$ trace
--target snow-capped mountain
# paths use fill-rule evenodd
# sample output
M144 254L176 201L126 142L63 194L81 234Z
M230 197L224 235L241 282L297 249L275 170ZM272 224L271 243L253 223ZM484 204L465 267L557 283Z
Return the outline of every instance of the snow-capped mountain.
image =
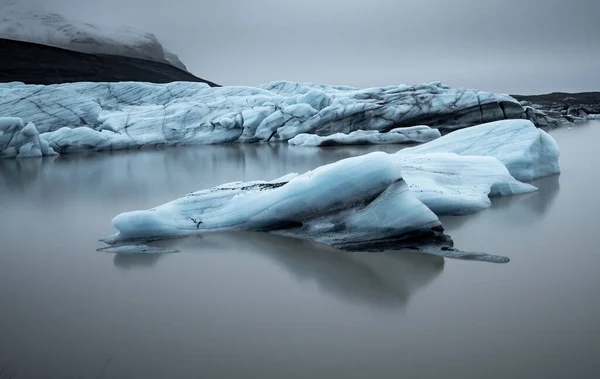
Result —
M63 16L46 10L41 3L34 5L29 1L25 4L23 0L0 0L0 38L42 44L84 53L117 55L148 60L170 64L181 69L186 70L185 66L176 55L165 49L154 34L140 31L126 27L113 28L100 26L74 20L70 20Z

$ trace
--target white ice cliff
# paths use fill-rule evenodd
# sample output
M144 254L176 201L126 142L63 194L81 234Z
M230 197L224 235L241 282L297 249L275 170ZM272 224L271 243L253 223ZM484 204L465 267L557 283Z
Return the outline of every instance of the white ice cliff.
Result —
M154 34L143 32L126 27L111 28L68 19L62 15L47 11L44 6L50 3L37 0L37 4L32 4L31 0L0 0L0 38L29 42L52 46L85 53L118 55L149 60L166 63L185 70L185 66L176 55L165 49Z
M359 89L302 83L280 82L269 83L258 87L230 87L212 88L205 84L182 82L159 84L123 82L119 83L75 83L44 86L15 83L0 84L0 117L19 117L26 123L33 123L44 140L59 154L92 150L112 150L161 145L208 144L239 142L285 141L304 133L327 136L337 133L350 133L359 130L385 132L398 128L423 124L448 130L475 125L488 120L526 117L522 107L517 101L507 96L460 88L451 88L439 83Z
M434 141L415 147L402 150L397 154L402 155L408 154L447 153L453 153L464 156L487 156L496 158L504 164L512 176L518 180L527 181L542 177L560 174L559 160L559 149L553 138L541 129L537 128L528 120L504 120L471 127L467 129L456 131Z
M441 136L439 130L431 128L427 126L416 126L393 129L386 133L381 133L377 131L356 131L349 134L337 133L327 136L320 136L313 134L308 134L302 133L287 141L289 144L304 147L312 147L342 145L392 144L415 143L421 143L428 142Z

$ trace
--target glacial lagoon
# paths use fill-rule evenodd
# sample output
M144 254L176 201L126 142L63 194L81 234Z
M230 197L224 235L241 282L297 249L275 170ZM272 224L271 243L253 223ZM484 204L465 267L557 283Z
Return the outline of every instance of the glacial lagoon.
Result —
M95 251L105 246L97 240L114 232L110 219L122 212L153 207L188 193L232 181L271 180L292 172L301 173L325 164L374 151L396 152L400 146L304 148L278 144L205 146L63 156L53 158L0 161L0 303L1 307L0 376L18 372L18 378L128 378L248 377L267 378L396 378L425 377L470 378L593 377L600 369L600 259L596 236L600 210L598 169L600 121L549 131L561 148L561 176L535 180L539 193L494 199L492 208L470 216L441 218L445 228L460 250L485 252L511 257L508 265L461 261L413 253L347 253L305 241L254 233L222 233L161 243L181 251L175 254L115 255Z

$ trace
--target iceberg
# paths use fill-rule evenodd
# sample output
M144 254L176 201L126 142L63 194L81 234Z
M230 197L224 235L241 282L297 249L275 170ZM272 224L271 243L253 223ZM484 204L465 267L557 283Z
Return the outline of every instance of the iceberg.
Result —
M377 131L356 131L349 134L339 133L334 134L324 137L312 134L300 134L287 141L291 145L306 147L332 146L339 145L355 145L378 144L424 143L435 139L441 136L439 130L430 128L427 126L416 126L412 127L397 128L385 133L381 133Z
M151 209L122 213L111 221L118 232L102 241L115 246L145 243L152 241L222 231L243 231L266 232L283 236L311 240L344 250L361 250L408 249L446 257L497 262L507 262L508 258L479 253L466 253L454 248L451 239L443 233L443 228L436 214L464 214L490 206L488 193L513 194L535 191L535 187L515 181L501 162L492 157L462 157L455 154L435 154L403 156L376 152L326 165L301 175L291 174L272 181L236 182L196 192Z
M305 83L279 82L268 83L258 87L228 87L212 88L203 83L177 82L166 84L156 84L133 82L114 83L72 83L43 86L12 83L0 84L0 114L18 118L35 125L40 135L58 153L127 149L159 145L164 146L287 141L301 134L310 134L321 137L339 133L349 134L358 131L386 133L402 128L425 124L433 128L449 130L471 126L490 120L525 117L524 108L515 100L510 97L461 88L451 88L438 82L408 86L404 85L361 89Z
M435 241L443 238L441 224L437 216L415 197L402 178L400 162L397 157L384 153L373 153L361 157L351 158L318 168L301 175L292 175L268 182L231 183L210 189L192 193L184 197L149 210L123 213L112 220L118 232L104 241L112 244L121 242L144 241L197 234L212 231L259 231L312 240L339 248L356 249L380 248L386 245L414 245L416 241Z
M527 181L560 173L559 160L559 147L551 136L544 131L536 127L530 120L503 120L475 126L465 129L456 131L431 142L418 146L401 150L398 155L438 153L453 153L463 156L486 156L496 158L503 163L514 178L521 181Z

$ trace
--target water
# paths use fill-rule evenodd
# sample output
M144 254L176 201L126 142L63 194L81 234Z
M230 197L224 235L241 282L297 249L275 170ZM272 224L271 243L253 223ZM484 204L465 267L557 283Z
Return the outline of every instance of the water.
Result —
M0 379L17 372L20 378L369 378L543 378L594 377L600 375L600 255L596 235L600 209L598 172L600 121L552 132L561 147L562 176L536 181L542 191L526 196L495 199L492 209L471 216L442 219L458 248L510 256L512 261L505 265L449 260L426 255L345 253L306 242L253 233L221 234L170 242L181 254L116 256L94 251L103 245L97 240L114 232L109 220L120 212L151 207L196 190L235 180L272 179L290 172L302 172L320 165L375 150L397 151L395 146L350 148L306 149L283 146L216 146L66 157L49 160L0 161L0 373Z

